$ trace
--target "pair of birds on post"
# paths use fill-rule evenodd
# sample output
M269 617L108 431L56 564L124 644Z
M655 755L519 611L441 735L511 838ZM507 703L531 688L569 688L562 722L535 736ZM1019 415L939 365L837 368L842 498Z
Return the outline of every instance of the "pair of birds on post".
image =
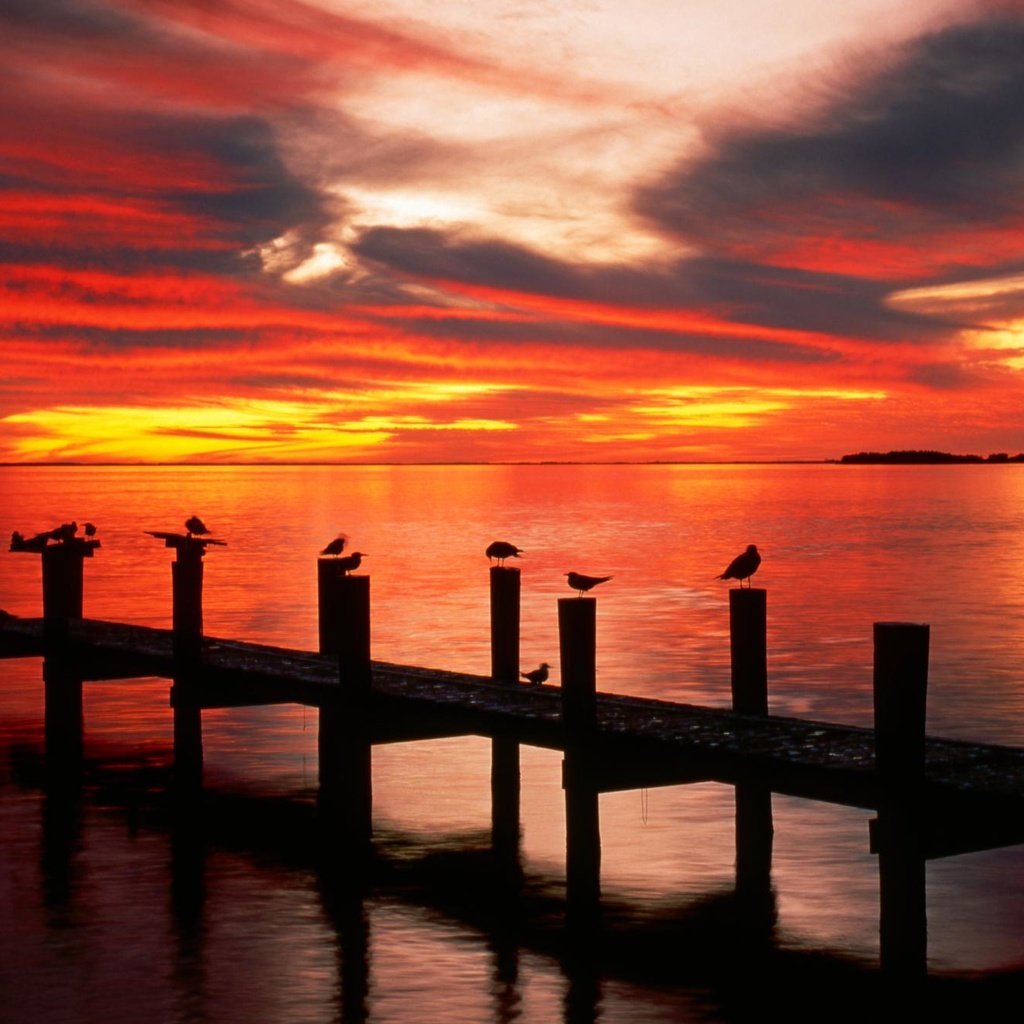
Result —
M519 557L523 550L508 542L502 541L494 541L486 548L485 553L489 560L498 560L498 567L503 567L505 559L511 557ZM568 584L572 589L577 590L580 596L596 586L613 578L612 576L597 577L589 576L574 572L565 573Z
M10 551L20 551L41 552L51 541L61 544L68 544L75 540L78 529L77 520L63 523L54 529L45 531L26 538L18 531L12 532L10 547ZM97 532L96 526L88 521L84 526L83 531L87 539L94 539Z
M367 554L357 551L343 557L340 557L348 541L347 535L340 533L335 537L320 552L320 556L329 556L335 559L337 567L347 575L361 565L362 558Z

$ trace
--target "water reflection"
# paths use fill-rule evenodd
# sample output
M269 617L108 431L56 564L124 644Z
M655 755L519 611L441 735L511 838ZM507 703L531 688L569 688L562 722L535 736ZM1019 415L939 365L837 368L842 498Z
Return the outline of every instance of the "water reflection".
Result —
M114 907L134 898L154 899L162 887L169 911L166 950L157 931L145 938L147 955L169 960L168 993L178 1020L225 1019L224 967L236 972L230 987L256 984L272 949L332 937L333 957L312 974L289 957L274 1003L291 1019L335 1019L344 1023L398 1019L395 990L415 975L393 975L387 948L404 934L421 944L420 926L444 924L455 940L430 970L448 972L448 984L466 985L464 955L477 946L488 964L489 981L473 981L490 1002L455 1000L455 1019L496 1022L561 1019L564 1023L670 1019L685 1006L686 1019L734 1021L775 1012L796 1020L820 1020L822 998L857 1013L870 1012L889 988L874 966L833 952L786 949L775 931L774 892L714 887L700 895L636 905L613 891L605 896L600 926L584 938L566 929L561 874L527 871L519 887L504 887L484 832L423 838L390 828L376 836L376 856L361 875L330 846L317 846L316 807L304 799L210 792L190 807L175 802L157 785L140 786L136 772L146 766L111 757L88 760L83 803L63 793L42 802L42 857L48 928L79 922L96 898L82 889L82 850L90 846L93 857L119 856L95 817L97 806L116 811L122 831L166 835L167 875L154 874L142 891L106 875L103 900ZM979 979L933 978L914 995L919 1008L971 1005L976 1018L994 1010L996 999L1020 995L1024 975ZM250 922L248 966L230 958L223 929L230 920ZM399 1000L405 1020L414 1006L451 1007L453 992L418 991L415 985ZM317 936L294 910L304 889L318 902L327 933ZM544 976L560 1010L537 1012L528 980ZM266 894L279 886L294 908L278 917L282 903ZM210 865L227 857L234 863L229 877ZM22 777L42 779L41 763Z
M230 543L207 558L206 627L209 633L314 648L317 641L315 556L341 525L357 547L373 552L373 649L378 658L487 672L489 657L485 544L500 535L523 546L523 667L549 662L552 681L559 680L554 602L566 592L564 572L583 564L616 579L600 593L599 688L720 705L729 703L728 624L722 584L712 579L743 544L754 541L763 555L757 581L767 588L771 712L864 724L870 721L870 629L875 619L929 621L933 639L929 728L939 734L1024 744L1024 695L1015 654L1024 647L1024 566L1018 565L1024 476L1013 467L433 467L3 470L0 522L9 531L85 517L103 524L104 547L86 567L85 614L167 626L171 615L169 561L143 532L182 522L181 492ZM276 805L218 803L193 852L168 824L163 860L146 862L164 886L146 914L162 925L168 946L150 952L173 961L175 1014L184 1017L283 1006L296 1019L388 1020L426 1000L472 1020L740 1019L752 987L719 963L744 935L746 971L784 1006L781 988L836 984L855 1003L876 987L878 865L868 852L865 814L776 797L774 837L734 880L733 791L700 785L650 793L650 814L636 792L601 797L607 929L599 946L582 956L561 946L564 824L558 769L549 752L523 749L523 893L499 905L479 841L489 819L489 743L471 739L374 751L375 809L382 855L361 901L346 902L301 849L307 826L300 812L316 784L316 727L299 708L212 711L204 719L210 789L288 795ZM122 758L142 753L143 789L130 803L123 781L104 794L141 830L130 837L98 828L89 801L74 814L56 800L35 819L5 805L13 825L45 840L33 858L53 909L78 928L74 907L135 898L98 867L134 865L151 839L149 800L162 789L159 765L171 741L166 684L145 680L85 685L85 758L93 767L111 744ZM928 865L931 962L940 969L992 968L1020 961L1024 897L1019 848ZM0 719L8 737L34 731L43 718L38 664L1 665ZM37 615L40 596L38 557L4 554L2 607ZM973 987L958 977L931 981L933 994L947 982L951 1004L1018 983L992 975ZM0 797L39 789L24 758ZM432 839L448 836L448 869L440 869ZM238 968L252 989L238 993L223 978ZM985 563L1003 567L995 576L976 572Z

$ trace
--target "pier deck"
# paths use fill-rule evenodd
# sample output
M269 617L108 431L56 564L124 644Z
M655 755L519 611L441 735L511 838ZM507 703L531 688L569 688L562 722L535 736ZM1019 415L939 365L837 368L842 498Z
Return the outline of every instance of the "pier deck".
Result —
M791 718L746 715L700 706L603 693L597 696L596 789L606 791L705 781L739 785L752 782L777 793L875 810L887 793L875 766L875 730ZM563 702L559 686L498 686L489 677L373 661L367 724L371 744L465 735L493 737L551 749L564 749ZM926 741L924 774L919 794L926 817L945 824L931 828L931 856L1024 841L1024 749L931 738ZM188 673L203 708L292 703L321 708L342 704L343 693L336 656L209 637L203 639L200 660ZM172 631L96 620L71 621L60 650L84 680L151 677L171 679L182 670L173 657ZM11 619L0 625L0 658L44 655L43 619Z

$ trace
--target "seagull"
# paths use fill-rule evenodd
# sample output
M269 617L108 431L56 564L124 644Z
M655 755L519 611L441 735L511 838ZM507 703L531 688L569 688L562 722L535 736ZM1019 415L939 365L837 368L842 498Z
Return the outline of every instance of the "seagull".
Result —
M548 663L544 662L536 669L529 672L521 672L520 675L529 682L529 684L537 686L543 684L548 678L548 671L550 667Z
M721 579L736 579L740 581L740 586L742 589L742 580L747 579L749 588L751 575L757 570L761 562L761 557L755 545L751 544L747 548L745 552L734 558L725 571L716 578Z
M580 597L585 592L600 584L612 579L612 576L597 577L589 576L573 572L565 573L567 579L568 585L572 588L578 591Z
M347 535L339 533L336 537L329 542L320 552L321 555L328 556L338 556L343 550L348 539Z
M361 563L362 558L367 556L364 553L356 551L349 555L337 559L336 564L347 575L353 570L358 569Z
M77 521L64 523L51 531L51 536L55 541L62 542L70 542L77 531Z
M210 532L201 519L194 515L187 519L184 524L189 536L197 535L204 535Z
M499 566L503 566L504 560L508 557L518 557L522 554L522 550L510 543L502 541L494 541L487 548L485 553L489 560L497 559Z
M92 522L86 522L84 525L84 532L86 537L90 538L94 537L97 531L97 527Z

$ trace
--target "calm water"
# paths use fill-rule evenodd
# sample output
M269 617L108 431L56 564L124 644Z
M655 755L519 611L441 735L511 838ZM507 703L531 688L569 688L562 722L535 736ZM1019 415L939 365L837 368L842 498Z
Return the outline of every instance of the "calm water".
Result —
M486 544L499 537L523 547L523 668L549 660L558 679L556 607L568 570L615 575L598 596L598 682L601 689L727 706L729 698L727 585L713 578L750 541L765 557L756 581L768 591L771 712L858 724L871 722L871 625L882 619L932 624L929 732L1024 746L1024 468L978 467L721 466L0 469L0 531L36 532L72 518L97 522L103 547L86 567L86 616L170 625L170 554L144 530L175 530L195 511L227 545L206 557L206 632L310 648L316 643L315 558L319 546L344 529L372 578L374 656L486 674L489 668ZM602 796L603 886L611 913L664 938L657 970L643 970L627 955L592 974L558 956L557 932L540 913L481 918L475 864L489 824L489 742L471 739L391 746L374 752L375 822L386 868L357 902L336 895L336 872L316 863L296 836L316 779L316 715L299 707L209 712L204 717L211 818L201 849L184 849L159 809L171 744L166 684L148 680L87 685L85 711L89 785L74 815L48 801L41 785L41 691L39 661L0 663L0 993L5 1021L104 1020L631 1021L754 1019L738 979L723 976L716 942L733 883L733 791L710 784ZM766 996L793 1013L810 973L827 969L858 993L877 956L877 865L867 850L867 814L776 797L773 876L777 912L768 947L777 987ZM928 869L930 966L941 977L1024 967L1024 853L1019 848L932 862ZM564 835L558 754L523 748L523 859L537 908L562 891ZM18 615L40 612L38 557L3 553L0 557L0 606ZM678 969L666 968L666 942L679 950Z

